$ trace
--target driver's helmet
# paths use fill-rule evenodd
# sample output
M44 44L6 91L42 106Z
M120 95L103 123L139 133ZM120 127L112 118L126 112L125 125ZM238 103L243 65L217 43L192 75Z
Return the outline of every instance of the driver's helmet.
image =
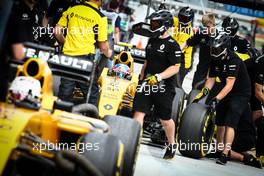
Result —
M12 83L9 89L9 100L13 102L21 102L27 100L37 103L40 101L41 93L41 86L40 81L31 77L21 76L18 77L16 77Z
M124 78L127 76L125 75L130 75L130 69L127 65L119 63L119 64L114 65L112 69L114 75L120 77L120 78Z

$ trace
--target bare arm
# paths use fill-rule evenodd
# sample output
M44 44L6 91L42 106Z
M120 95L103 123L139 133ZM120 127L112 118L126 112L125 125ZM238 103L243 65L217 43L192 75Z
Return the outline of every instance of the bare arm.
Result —
M262 88L263 90L263 86L259 84L256 83L255 86L255 95L257 99L263 103L264 103L264 94Z
M178 64L171 66L166 69L166 70L159 74L163 80L164 79L165 79L169 78L174 75L178 73L179 71L179 69L180 65Z
M105 42L99 42L99 46L100 50L106 57L110 58L111 57L113 52L109 47L109 45L107 41L103 41Z
M207 87L210 91L212 89L215 83L216 78L214 77L208 77L205 83L205 87Z
M42 25L43 27L47 27L48 25L49 18L45 15L42 21Z
M25 46L21 43L16 43L18 44L14 44L10 47L12 47L12 53L16 61L17 60L21 60L25 58L24 47Z
M120 29L116 27L114 33L115 38L115 42L119 42L120 40Z
M55 28L54 35L58 42L62 45L65 43L65 38L63 34L63 27L57 24Z
M218 100L222 100L232 89L234 85L236 78L226 78L226 84L225 86L216 97Z

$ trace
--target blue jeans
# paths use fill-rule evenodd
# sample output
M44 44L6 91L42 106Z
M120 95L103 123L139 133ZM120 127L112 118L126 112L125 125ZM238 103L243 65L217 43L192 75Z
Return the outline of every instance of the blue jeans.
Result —
M61 78L61 83L60 83L58 96L61 100L71 102L73 101L73 94L74 88L78 85L84 94L84 98L86 101L87 92L88 94L89 85L76 81L68 80L70 79ZM96 79L93 81L92 88L89 99L89 103L96 105L97 105L99 93L99 88L97 84L97 79ZM93 60L94 58L94 56L85 56L86 59ZM95 78L98 78L96 75ZM84 101L83 103L85 103Z

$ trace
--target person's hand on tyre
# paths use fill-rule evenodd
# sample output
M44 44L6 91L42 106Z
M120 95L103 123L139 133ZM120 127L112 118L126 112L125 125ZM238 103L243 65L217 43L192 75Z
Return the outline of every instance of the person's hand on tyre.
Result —
M208 104L211 111L215 111L217 105L219 104L220 100L215 97L214 98L210 100Z
M155 85L159 83L162 79L160 75L158 74L154 74L156 75L152 75L146 78L144 81L148 83L147 84L151 85Z
M197 103L203 98L209 94L210 90L209 88L205 87L204 87L199 94L196 94L198 95L194 98L193 103Z

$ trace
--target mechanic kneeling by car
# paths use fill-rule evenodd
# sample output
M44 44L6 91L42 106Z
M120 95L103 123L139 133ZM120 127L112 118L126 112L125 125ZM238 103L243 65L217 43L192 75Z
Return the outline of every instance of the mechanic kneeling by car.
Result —
M240 121L244 115L250 122L251 116L246 112L250 112L249 102L251 94L251 89L250 80L247 72L246 67L242 60L229 49L231 44L229 35L223 32L221 32L210 44L210 54L212 59L209 70L209 76L206 81L205 87L202 89L201 93L197 95L194 102L200 101L199 100L209 93L215 83L216 77L219 77L221 81L224 85L223 89L208 103L210 108L216 111L217 139L217 150L216 155L217 159L216 163L224 165L227 163L228 158L228 154L231 150L235 135L235 130L237 130Z
M165 130L166 136L168 140L169 144L166 149L163 159L169 159L173 158L176 152L175 133L175 123L171 118L172 104L175 94L176 81L176 77L174 75L178 73L181 61L181 52L180 48L178 44L168 33L168 29L173 26L173 16L169 11L161 10L153 13L148 17L150 20L150 27L152 31L160 31L160 33L150 38L148 44L146 48L146 58L145 62L141 71L140 80L139 86L138 86L133 105L134 112L134 119L138 121L142 126L145 115L149 113L151 109L152 105L154 105L157 116L161 119L161 122Z

